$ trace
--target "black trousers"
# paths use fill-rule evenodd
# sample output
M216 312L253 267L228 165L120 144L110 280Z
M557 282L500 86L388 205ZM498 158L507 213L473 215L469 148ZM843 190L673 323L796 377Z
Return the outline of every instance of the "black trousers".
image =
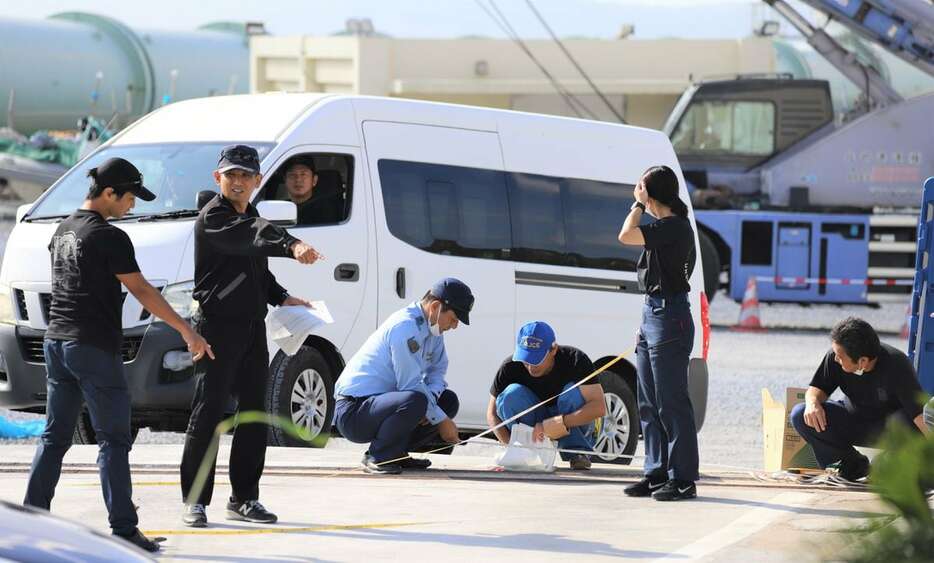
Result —
M225 410L232 395L238 399L237 412L264 411L269 362L264 321L217 319L202 319L197 326L199 332L212 346L216 359L204 358L195 364L196 386L181 464L181 484L183 501L188 502L194 481L210 444L218 423L222 421ZM259 499L258 484L264 468L268 429L266 424L251 423L237 426L234 433L229 463L229 476L232 488L232 500L239 502ZM210 474L195 503L209 505L212 499L216 457L210 460Z
M417 391L396 391L362 398L343 398L337 401L335 408L335 423L344 438L356 443L370 443L369 454L378 462L399 458L420 447L438 440L438 427L430 424L421 425L420 421L425 416L428 402L425 396ZM449 418L454 418L459 408L459 400L453 391L447 389L437 398L437 403Z

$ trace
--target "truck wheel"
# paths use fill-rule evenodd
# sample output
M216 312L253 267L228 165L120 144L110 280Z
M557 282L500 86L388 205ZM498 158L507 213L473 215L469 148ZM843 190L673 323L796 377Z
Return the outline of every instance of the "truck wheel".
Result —
M712 302L719 288L721 264L719 255L715 246L707 234L698 229L698 236L702 267L703 267L704 289L708 302Z
M298 426L303 427L309 431L313 442L303 441L274 425L270 425L269 445L278 446L301 447L324 447L330 434L335 403L333 396L334 390L334 379L330 366L318 350L310 346L302 346L296 354L291 357L279 351L270 367L270 379L267 391L267 411L291 421Z
M628 465L633 461L631 457L616 457L621 455L632 456L637 447L640 427L636 399L633 391L623 377L607 369L597 377L603 389L606 405L606 416L596 421L595 433L596 435L594 451L598 452L592 461Z
M89 413L85 407L81 412L78 419L73 436L73 443L82 445L97 444L96 434L93 427ZM140 426L131 422L131 443L134 443L140 430Z

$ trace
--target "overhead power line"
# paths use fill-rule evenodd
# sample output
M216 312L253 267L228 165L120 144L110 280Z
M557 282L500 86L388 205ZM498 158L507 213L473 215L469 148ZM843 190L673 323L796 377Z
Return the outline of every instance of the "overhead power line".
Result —
M582 110L592 119L598 119L595 113L578 99L557 80L537 58L517 33L503 13L499 9L494 0L488 0L489 6L485 5L481 0L474 0L478 5L497 25L506 36L516 43L522 52L527 55L549 81L554 88L577 117L583 118Z
M625 124L626 122L623 117L612 104L575 59L544 18L534 5L531 0L525 0L528 6L564 54L606 106L619 121L621 123Z

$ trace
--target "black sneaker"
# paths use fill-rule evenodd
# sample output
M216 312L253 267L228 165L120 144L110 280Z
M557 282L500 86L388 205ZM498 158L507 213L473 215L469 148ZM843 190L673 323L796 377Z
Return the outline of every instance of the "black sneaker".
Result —
M405 470L425 470L429 468L432 463L430 460L422 458L415 458L409 457L398 463L400 467Z
M857 453L855 456L842 460L839 465L839 476L849 481L855 482L868 476L870 468L870 460L864 455Z
M653 492L661 489L667 482L667 476L659 477L646 476L638 482L624 488L624 494L631 497L646 497L651 496Z
M652 494L653 498L658 501L671 501L691 499L696 497L696 486L694 482L671 479L657 491Z
M247 521L257 523L273 523L277 522L277 516L266 510L260 502L256 500L250 500L241 503L230 501L227 505L227 518L231 520Z
M136 528L131 535L113 534L114 536L122 539L150 553L158 552L160 549L160 542L165 540L165 538L155 538L151 540L144 535Z
M183 522L186 526L199 528L203 528L207 526L207 520L205 506L202 504L186 504L183 516Z
M371 455L365 455L362 461L362 464L366 473L378 475L397 475L401 473L403 469L402 465L398 462L390 463L379 463Z

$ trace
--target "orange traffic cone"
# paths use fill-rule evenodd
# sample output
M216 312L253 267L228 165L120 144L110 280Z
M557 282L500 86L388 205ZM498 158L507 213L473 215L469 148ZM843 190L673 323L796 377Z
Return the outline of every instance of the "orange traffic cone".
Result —
M747 283L741 307L737 328L741 330L764 330L760 321L759 304L757 293L757 285L755 277L749 277Z
M904 323L901 328L900 335L901 338L906 339L909 337L910 328L911 308L911 304L909 303L906 309L905 319Z

